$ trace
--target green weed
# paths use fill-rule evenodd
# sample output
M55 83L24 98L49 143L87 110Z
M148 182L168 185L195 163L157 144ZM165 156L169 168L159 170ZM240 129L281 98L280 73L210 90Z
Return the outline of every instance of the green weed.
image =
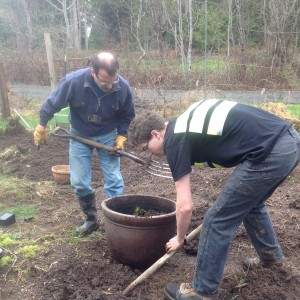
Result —
M12 263L14 259L12 257L8 256L5 256L1 258L0 261L0 268Z
M19 238L17 237L16 236L4 233L1 230L0 233L0 247L6 248L18 243L17 239Z
M34 245L27 245L22 248L17 250L16 253L17 253L21 254L24 258L28 259L31 258L35 258L38 251L42 250L43 248L42 246Z

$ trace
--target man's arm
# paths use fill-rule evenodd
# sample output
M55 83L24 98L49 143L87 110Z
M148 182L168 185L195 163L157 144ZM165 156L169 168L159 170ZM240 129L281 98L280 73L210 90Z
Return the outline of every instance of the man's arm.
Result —
M189 174L182 177L175 182L176 191L177 195L176 208L177 233L176 237L172 238L166 245L167 252L179 249L183 246L184 242L191 220L193 208L193 204L192 197Z
M128 132L128 129L131 122L135 117L135 111L133 95L131 89L129 85L127 86L126 84L126 91L123 91L123 97L120 102L120 108L118 112L117 113L117 129L118 135L127 136ZM125 87L122 88L125 89Z
M40 147L42 142L47 143L47 136L46 127L49 120L53 118L54 114L59 111L64 107L68 106L69 90L69 83L64 77L59 83L57 87L43 104L40 110L40 122L36 127L33 135L34 139L34 143L38 150Z

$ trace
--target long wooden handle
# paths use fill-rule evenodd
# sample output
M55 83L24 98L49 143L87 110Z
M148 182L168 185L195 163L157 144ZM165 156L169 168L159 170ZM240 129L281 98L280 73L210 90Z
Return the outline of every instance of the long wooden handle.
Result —
M173 251L169 253L167 253L146 270L136 279L122 292L122 295L126 296L140 284L144 281L156 271L172 257L176 252L177 251ZM196 228L186 237L186 241L189 242L199 236L201 230L202 224Z
M102 144L98 142L96 142L87 138L82 137L71 134L70 132L60 127L56 127L52 132L53 135L60 137L66 138L70 138L72 139L83 143L94 147L118 154L118 155L127 157L142 165L146 165L146 162L143 160L130 153L120 150L115 151L113 147ZM64 132L64 134L58 134L59 130Z

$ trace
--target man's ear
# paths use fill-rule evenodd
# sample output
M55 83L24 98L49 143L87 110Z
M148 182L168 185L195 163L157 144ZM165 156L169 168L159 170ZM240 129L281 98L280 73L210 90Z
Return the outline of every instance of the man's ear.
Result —
M151 131L151 136L157 138L161 137L160 136L160 132L154 129Z

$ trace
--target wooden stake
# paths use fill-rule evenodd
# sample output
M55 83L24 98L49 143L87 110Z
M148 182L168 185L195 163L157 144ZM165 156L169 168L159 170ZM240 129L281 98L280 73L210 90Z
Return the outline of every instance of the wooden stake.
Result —
M3 63L0 63L0 106L3 116L6 118L10 117L10 107L8 98L8 94L5 77L4 74L4 70Z
M50 77L51 86L52 92L56 87L57 83L55 70L54 63L52 47L51 36L50 38L50 33L44 33L44 37L45 41L47 58L49 71Z

